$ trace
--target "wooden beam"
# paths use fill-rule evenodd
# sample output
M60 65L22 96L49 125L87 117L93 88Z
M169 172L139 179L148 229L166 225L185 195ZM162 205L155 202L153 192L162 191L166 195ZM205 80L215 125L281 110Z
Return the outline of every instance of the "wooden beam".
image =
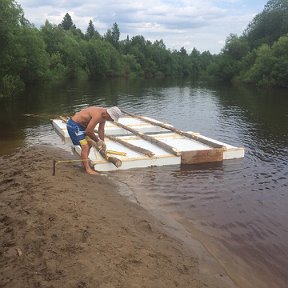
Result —
M213 142L207 139L204 139L194 134L192 134L183 131L174 127L161 122L154 121L146 118L142 116L135 115L131 113L121 109L122 112L132 117L137 118L153 125L158 126L163 128L174 132L182 136L186 137L204 144L210 147L217 148L224 148L224 146Z
M205 150L187 151L183 152L181 156L181 163L184 164L195 164L202 163L219 162L223 161L223 149L221 148L213 148L211 149Z
M152 151L137 146L127 142L122 139L119 138L114 136L106 135L105 136L105 137L112 141L117 142L126 147L132 150L141 154L143 154L151 158L152 157L155 155Z

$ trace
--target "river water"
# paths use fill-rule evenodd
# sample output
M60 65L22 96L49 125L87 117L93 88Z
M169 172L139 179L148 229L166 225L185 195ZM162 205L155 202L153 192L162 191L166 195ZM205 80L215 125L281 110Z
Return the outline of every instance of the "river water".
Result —
M168 166L112 172L107 174L127 188L128 196L138 200L145 208L172 216L197 238L216 259L238 287L288 287L288 136L288 103L287 90L251 88L240 86L226 86L180 81L126 81L114 80L98 82L78 81L43 87L35 87L19 97L9 98L0 98L0 107L1 139L0 154L10 153L23 146L47 143L66 149L68 143L64 143L51 127L50 120L55 115L70 114L88 105L99 105L106 106L117 105L135 114L147 116L168 122L182 130L198 132L204 135L226 143L245 148L245 158L222 163L191 166Z

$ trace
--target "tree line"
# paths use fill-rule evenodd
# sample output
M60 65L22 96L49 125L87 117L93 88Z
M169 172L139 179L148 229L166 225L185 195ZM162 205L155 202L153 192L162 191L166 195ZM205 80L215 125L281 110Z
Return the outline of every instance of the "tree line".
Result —
M14 0L0 0L0 95L12 95L22 90L28 85L44 81L51 81L70 78L87 77L92 78L125 77L129 78L140 77L146 78L167 77L190 77L194 79L205 78L223 81L231 81L235 80L259 85L288 87L288 0L271 0L267 2L263 11L255 17L241 36L232 34L227 37L225 45L219 55L212 55L209 51L199 52L195 47L189 54L183 46L179 51L167 49L163 40L150 41L139 35L120 40L120 30L116 22L102 36L95 28L91 19L84 33L76 27L70 15L66 13L61 23L57 25L47 21L38 29L25 18L21 6Z
M225 45L220 54L214 58L209 68L209 73L220 80L227 81L236 80L247 83L263 86L276 86L288 88L288 0L269 0L265 6L262 12L256 15L245 30L241 36L231 34L227 37Z

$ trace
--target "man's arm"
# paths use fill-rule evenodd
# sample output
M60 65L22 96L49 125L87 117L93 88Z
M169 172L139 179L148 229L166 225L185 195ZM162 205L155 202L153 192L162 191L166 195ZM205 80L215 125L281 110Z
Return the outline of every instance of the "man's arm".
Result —
M99 139L96 135L94 131L96 126L98 122L98 118L97 117L93 118L92 116L92 118L89 122L85 130L87 136L91 138L93 140L97 142L99 141Z
M99 138L103 141L104 141L104 137L105 125L106 122L104 121L99 123L98 132Z

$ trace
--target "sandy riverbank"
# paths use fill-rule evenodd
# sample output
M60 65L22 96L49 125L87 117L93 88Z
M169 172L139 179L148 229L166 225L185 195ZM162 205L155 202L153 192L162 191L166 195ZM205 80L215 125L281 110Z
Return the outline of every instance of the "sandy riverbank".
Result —
M227 287L219 279L211 280L211 275L206 279L199 272L199 264L196 256L183 242L172 237L161 228L162 224L151 216L142 208L117 193L117 186L105 176L93 176L85 174L79 164L62 164L57 169L56 176L52 176L52 160L74 158L68 152L46 146L38 146L31 148L24 148L9 156L0 157L0 287L78 287L158 287Z

